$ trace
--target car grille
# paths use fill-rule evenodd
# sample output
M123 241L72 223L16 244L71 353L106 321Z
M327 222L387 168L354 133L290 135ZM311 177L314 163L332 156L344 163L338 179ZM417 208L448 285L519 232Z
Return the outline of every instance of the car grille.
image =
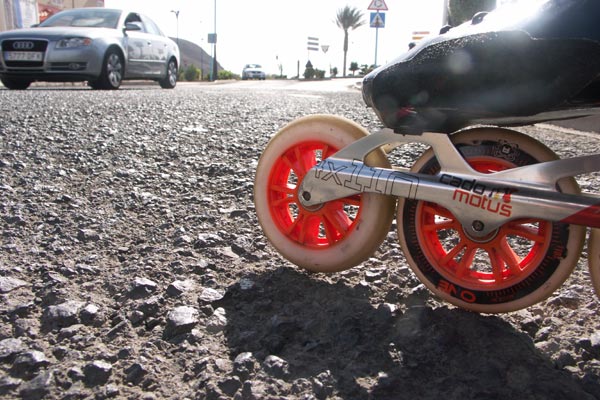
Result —
M43 66L43 59L40 61L18 60L8 61L7 62L5 52L12 52L31 53L40 52L45 53L45 52L49 43L45 40L16 39L14 40L6 40L2 42L2 55L7 68L13 67L34 68L38 68Z

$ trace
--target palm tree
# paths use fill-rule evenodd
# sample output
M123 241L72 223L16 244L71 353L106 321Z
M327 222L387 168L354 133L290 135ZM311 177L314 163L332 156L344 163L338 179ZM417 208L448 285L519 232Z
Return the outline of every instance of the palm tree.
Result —
M350 8L348 5L343 8L338 10L336 19L336 23L338 27L344 30L344 42L343 49L344 53L343 70L343 76L346 77L346 62L348 47L348 33L349 29L355 30L357 28L365 24L365 21L362 20L363 14L356 7Z

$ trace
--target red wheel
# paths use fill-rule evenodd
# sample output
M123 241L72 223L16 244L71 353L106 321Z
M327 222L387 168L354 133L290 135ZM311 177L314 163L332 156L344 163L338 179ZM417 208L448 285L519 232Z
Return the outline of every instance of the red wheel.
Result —
M400 241L410 266L422 281L435 293L452 304L479 312L505 312L523 308L538 302L549 296L570 274L579 258L586 228L533 219L521 219L508 222L485 238L472 238L463 229L459 221L445 208L433 203L417 201L407 201L403 199L399 203L397 216ZM483 173L489 173L557 158L554 154L539 142L516 132L495 128L482 128L461 132L453 137L452 141L474 169ZM439 165L432 152L428 151L416 163L412 170L432 174L439 172ZM568 179L560 182L559 191L574 193L579 190L574 180Z
M257 216L265 234L273 245L285 258L306 269L321 272L332 272L347 269L363 261L371 255L386 237L393 218L395 198L367 193L329 202L313 209L303 208L298 199L298 188L307 172L319 161L332 155L340 149L368 134L364 129L348 120L332 116L318 115L299 119L286 126L272 138L260 159L255 178L255 204ZM366 161L369 166L390 167L383 152L378 151L370 154Z

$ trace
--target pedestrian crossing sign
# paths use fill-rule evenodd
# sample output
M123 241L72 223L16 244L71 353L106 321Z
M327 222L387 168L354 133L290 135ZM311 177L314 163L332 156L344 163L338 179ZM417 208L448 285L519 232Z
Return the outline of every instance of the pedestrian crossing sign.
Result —
M384 28L385 26L385 13L374 12L376 13L371 13L370 23L370 27L375 28Z

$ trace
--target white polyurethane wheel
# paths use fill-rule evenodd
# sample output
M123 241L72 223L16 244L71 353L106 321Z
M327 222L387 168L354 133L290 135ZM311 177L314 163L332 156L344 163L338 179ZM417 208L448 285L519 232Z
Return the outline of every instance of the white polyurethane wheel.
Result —
M329 202L314 210L305 209L298 200L298 188L307 171L318 162L332 155L344 147L369 134L364 128L347 119L331 115L312 115L295 120L283 128L270 140L259 161L256 172L254 190L254 199L257 217L265 235L281 255L293 263L308 270L318 272L336 272L355 266L370 257L386 237L393 219L395 207L395 197L366 193ZM383 151L378 150L369 154L365 161L368 166L389 167L389 163Z

